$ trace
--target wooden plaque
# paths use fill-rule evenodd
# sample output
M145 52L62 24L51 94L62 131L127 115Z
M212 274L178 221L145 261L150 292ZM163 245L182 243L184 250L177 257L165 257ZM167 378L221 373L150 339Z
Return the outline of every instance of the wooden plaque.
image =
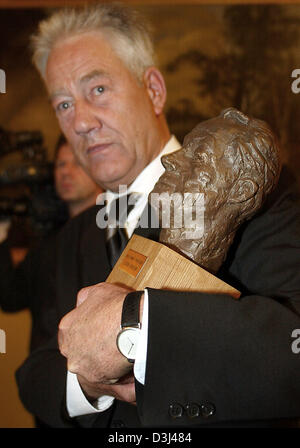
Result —
M240 292L173 250L162 244L137 235L133 235L107 279L107 282L125 285L135 290L141 290L147 287L158 289L185 291L194 291L211 293L228 294L237 299L240 297Z

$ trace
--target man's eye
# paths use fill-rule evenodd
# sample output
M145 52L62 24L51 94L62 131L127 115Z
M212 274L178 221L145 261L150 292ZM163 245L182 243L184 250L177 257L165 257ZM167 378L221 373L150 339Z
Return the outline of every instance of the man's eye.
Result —
M105 90L103 86L98 86L93 89L93 90L95 94L96 95L98 96L102 94L104 91Z
M187 157L194 157L194 151L193 146L191 142L188 143L184 145L184 150Z
M59 111L63 111L68 109L70 107L70 103L68 102L64 102L60 103L57 107L58 112Z

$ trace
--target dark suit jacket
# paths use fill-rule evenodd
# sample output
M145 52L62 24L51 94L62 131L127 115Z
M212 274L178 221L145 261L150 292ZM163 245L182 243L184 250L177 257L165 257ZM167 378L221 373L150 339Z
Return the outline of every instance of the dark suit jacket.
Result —
M292 352L292 331L300 326L300 209L297 195L286 186L289 176L283 173L280 183L259 214L240 229L218 276L242 291L242 298L237 301L228 296L155 290L149 291L149 337L145 386L137 385L137 409L125 403L115 402L112 408L101 414L68 419L64 410L66 371L66 361L57 351L56 327L60 318L74 307L78 289L105 280L110 271L104 245L104 232L96 227L96 207L88 210L70 222L57 238L56 289L56 317L53 321L53 338L29 357L16 373L21 397L26 408L51 426L97 426L101 427L144 426L157 426L228 425L271 425L271 421L290 419L300 417L300 356ZM146 230L139 229L139 233L145 234Z
M25 259L15 268L12 263L10 255L10 249L9 242L6 241L0 245L0 306L4 312L15 312L25 309L29 309L32 316L32 329L30 343L30 351L36 348L41 344L46 342L53 333L53 327L52 322L53 318L52 313L56 313L53 303L54 297L53 292L55 289L53 273L53 263L55 260L55 251L54 236L50 236L37 246L29 251Z

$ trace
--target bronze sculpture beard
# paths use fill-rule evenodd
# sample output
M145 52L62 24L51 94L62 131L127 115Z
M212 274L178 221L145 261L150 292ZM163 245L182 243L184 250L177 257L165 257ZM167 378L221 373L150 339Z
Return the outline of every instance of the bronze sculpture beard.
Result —
M184 193L204 193L204 228L201 237L187 239L186 235L189 230L184 224L179 228L174 227L174 203L171 207L170 224L167 228L162 228L160 235L160 241L198 264L212 273L216 273L224 261L235 236L237 230L244 221L250 219L261 207L266 197L275 187L278 181L281 167L280 158L280 151L276 138L265 123L259 120L251 119L234 108L224 110L218 117L206 121L199 124L185 137L183 146L179 151L162 157L162 162L166 170L155 186L149 197L152 204L152 193L180 193L184 198ZM161 227L164 211L154 206L158 212ZM183 208L188 206L183 202Z

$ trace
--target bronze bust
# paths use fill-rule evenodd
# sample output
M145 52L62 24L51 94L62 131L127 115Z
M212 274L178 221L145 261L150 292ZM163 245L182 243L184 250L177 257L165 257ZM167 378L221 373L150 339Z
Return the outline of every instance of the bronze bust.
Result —
M266 123L261 120L250 118L233 107L223 111L219 116L200 123L185 137L183 147L174 153L161 157L165 171L156 184L149 198L152 204L152 193L173 195L178 192L182 195L202 193L204 201L204 227L200 237L189 237L186 226L175 227L171 209L170 225L162 229L160 235L161 242L178 251L206 269L214 273L218 270L225 259L238 227L246 220L252 217L261 207L266 197L277 184L281 167L279 146L276 138ZM164 213L160 207L159 213L161 224ZM183 204L183 209L188 205Z

